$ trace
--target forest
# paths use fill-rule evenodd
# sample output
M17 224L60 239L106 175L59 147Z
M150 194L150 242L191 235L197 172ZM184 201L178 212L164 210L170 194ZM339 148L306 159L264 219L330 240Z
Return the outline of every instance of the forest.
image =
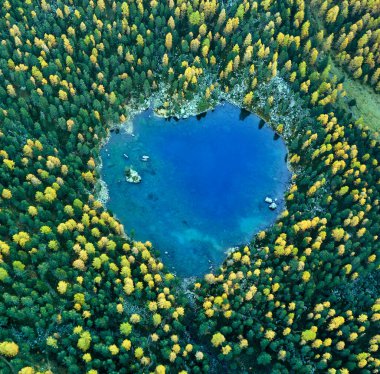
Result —
M353 110L357 103L345 90L346 75L379 96L380 88L380 0L241 0L148 0L3 0L0 11L0 372L25 374L76 373L285 373L378 373L380 369L380 245L380 155L378 123L367 123L365 113L358 117ZM292 183L286 194L286 208L272 227L258 233L249 245L243 246L229 255L217 271L186 283L168 271L153 243L135 241L125 234L124 227L99 199L99 151L111 129L127 122L135 112L151 106L168 116L203 113L224 99L260 116L286 141ZM332 71L332 61L343 73L340 78Z

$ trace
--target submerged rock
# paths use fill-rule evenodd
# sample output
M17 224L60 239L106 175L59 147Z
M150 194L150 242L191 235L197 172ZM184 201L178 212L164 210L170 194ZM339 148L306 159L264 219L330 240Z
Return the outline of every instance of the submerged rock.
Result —
M138 173L138 172L134 170L131 168L127 168L125 172L126 176L126 181L130 183L140 183L142 178L141 177Z
M274 202L272 202L269 206L269 207L271 210L275 210L277 208L277 204Z

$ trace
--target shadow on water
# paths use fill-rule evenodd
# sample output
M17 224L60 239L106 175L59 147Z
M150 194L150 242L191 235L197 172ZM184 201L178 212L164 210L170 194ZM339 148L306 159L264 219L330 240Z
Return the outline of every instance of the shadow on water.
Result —
M196 119L199 121L202 119L206 117L207 113L208 112L205 112L201 113L197 115L196 114Z
M239 116L239 120L242 121L243 121L248 117L250 116L251 112L250 112L243 108L241 108Z
M174 116L167 116L169 117L165 117L164 120L167 122L172 122L172 120L175 122L179 122L180 120L180 119Z

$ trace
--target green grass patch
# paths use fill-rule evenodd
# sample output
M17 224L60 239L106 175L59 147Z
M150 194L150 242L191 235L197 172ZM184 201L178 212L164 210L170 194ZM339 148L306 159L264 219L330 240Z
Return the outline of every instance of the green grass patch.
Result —
M330 58L330 63L332 67L331 72L336 75L340 80L344 75L345 79L343 85L349 99L346 102L347 109L351 111L355 117L362 119L366 125L376 132L380 130L380 95L375 93L372 88L358 81L351 78L343 69L343 68L335 64L332 58ZM347 104L351 98L356 100L356 105L350 106Z

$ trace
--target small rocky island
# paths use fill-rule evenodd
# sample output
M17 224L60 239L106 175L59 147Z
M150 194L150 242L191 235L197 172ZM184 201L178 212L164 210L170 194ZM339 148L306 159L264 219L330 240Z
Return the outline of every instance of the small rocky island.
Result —
M126 181L130 183L140 183L142 179L138 172L130 167L128 168L126 168L125 173L126 177Z

